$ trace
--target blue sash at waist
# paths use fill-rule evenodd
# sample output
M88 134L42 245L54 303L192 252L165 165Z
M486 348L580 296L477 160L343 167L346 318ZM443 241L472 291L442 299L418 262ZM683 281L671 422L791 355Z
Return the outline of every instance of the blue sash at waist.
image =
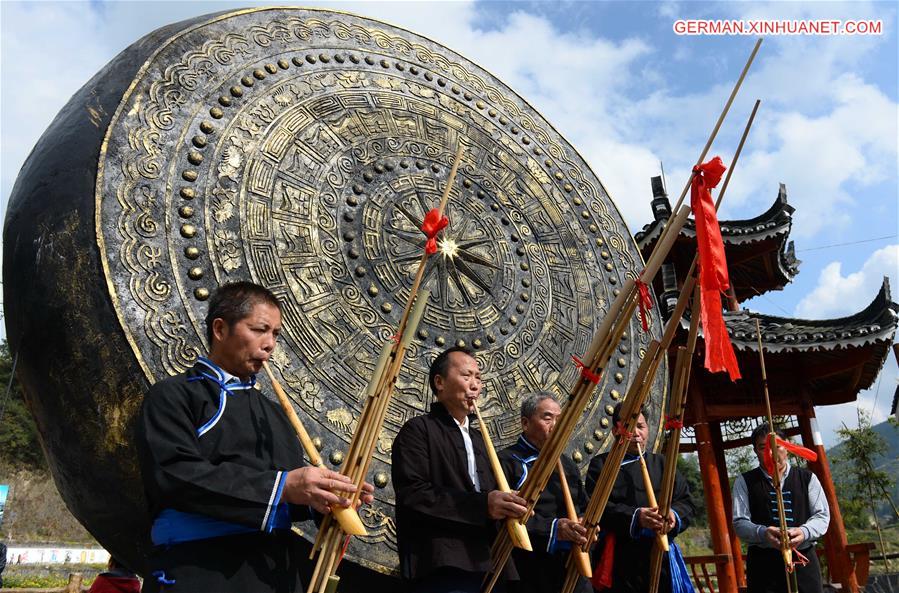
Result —
M191 541L238 534L259 532L260 530L244 525L224 521L203 515L183 512L172 509L164 509L155 518L151 531L151 538L154 545L171 545ZM274 509L275 517L272 525L273 529L290 529L291 525L288 503L280 503Z

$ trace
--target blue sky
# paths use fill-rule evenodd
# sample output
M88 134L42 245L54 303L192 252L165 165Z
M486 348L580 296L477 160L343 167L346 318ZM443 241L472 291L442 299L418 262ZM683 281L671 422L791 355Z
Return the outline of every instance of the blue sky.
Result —
M753 44L753 36L686 36L673 33L676 19L799 19L880 20L881 35L785 36L767 38L712 152L729 161L755 98L762 99L762 107L723 206L722 219L753 217L770 207L782 181L796 210L792 236L803 264L798 278L784 291L758 297L747 304L751 309L777 315L827 319L860 311L873 298L884 275L891 276L894 298L899 291L897 124L897 5L893 2L628 2L367 2L311 3L385 20L434 39L490 70L540 111L579 150L609 190L633 231L649 220L650 177L659 173L659 161L663 162L671 194L677 194ZM7 199L22 162L47 125L72 94L121 50L154 28L189 17L252 4L248 2L5 2L0 3L0 61L0 212L5 213ZM870 411L876 399L875 422L885 418L897 381L896 362L889 358L877 389L863 393L858 402ZM818 409L825 443L833 445L839 421L855 418L854 405Z

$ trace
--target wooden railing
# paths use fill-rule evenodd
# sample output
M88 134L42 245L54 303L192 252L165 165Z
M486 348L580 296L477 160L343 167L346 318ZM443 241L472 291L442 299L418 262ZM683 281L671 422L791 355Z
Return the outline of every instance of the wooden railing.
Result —
M717 593L717 586L718 582L717 577L719 569L731 561L731 556L724 554L719 554L715 555L692 556L683 558L691 576L692 581L697 593Z
M717 555L689 556L684 559L697 593L718 593L718 581L717 576L721 567L731 561L729 555L721 554ZM872 551L876 548L875 544L866 542L847 545L846 550L850 558L850 565L854 571L859 586L864 586L868 580ZM821 547L816 550L821 564L823 579L825 583L832 582L824 551ZM879 560L876 556L873 560Z
M868 580L871 558L871 551L876 548L876 544L869 542L859 543L847 545L846 550L850 559L850 566L854 571L858 585L862 587L866 585ZM818 547L817 552L821 566L824 582L832 582L830 571L824 550Z

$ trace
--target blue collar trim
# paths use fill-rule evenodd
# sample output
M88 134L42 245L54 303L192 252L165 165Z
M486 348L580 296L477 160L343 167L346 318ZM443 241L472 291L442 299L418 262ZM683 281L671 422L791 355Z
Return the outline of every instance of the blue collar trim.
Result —
M199 357L197 363L206 366L214 373L214 377L200 371L200 375L211 380L230 393L231 391L251 388L255 386L256 382L256 375L251 375L247 381L241 382L239 378L229 374L206 357ZM200 380L195 377L188 379L190 381ZM231 379L227 379L230 375Z
M538 449L526 439L524 435L520 435L518 440L518 444L530 451L535 455L539 455L539 449Z

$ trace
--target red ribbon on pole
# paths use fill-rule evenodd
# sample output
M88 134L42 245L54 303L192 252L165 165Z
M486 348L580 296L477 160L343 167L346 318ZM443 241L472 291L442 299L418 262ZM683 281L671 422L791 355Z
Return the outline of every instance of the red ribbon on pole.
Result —
M581 372L581 376L594 384L598 384L601 378L599 374L592 372L588 366L576 356L572 355L572 358L577 368L579 368Z
M809 559L797 549L793 547L793 555L796 559L788 569L791 573L795 570L795 566L805 566L809 563Z
M639 290L639 310L643 332L648 331L648 315L647 311L653 307L652 299L647 285L638 279L636 282L637 287Z
M432 255L437 251L436 235L449 224L447 216L442 216L436 207L427 213L422 224L421 229L427 237L425 249L427 254Z
M614 433L626 440L633 440L635 437L634 433L628 431L625 427L623 423L620 421L615 424Z
M818 458L817 453L807 448L794 444L779 437L776 437L776 442L778 446L782 446L789 452L795 455L799 456L808 461L815 462ZM773 455L770 446L770 440L766 438L766 444L763 456L763 460L765 468L769 475L773 475L774 469L774 464Z
M722 314L721 295L730 286L725 251L714 204L709 190L716 187L726 168L719 156L708 162L694 167L691 185L691 207L694 215L699 256L699 277L701 301L701 318L705 348L705 368L712 372L727 371L733 382L741 377L736 358L727 331Z
M676 417L670 417L666 414L665 417L664 430L681 429L685 426L682 421Z
M341 551L337 560L337 565L339 565L344 557L348 548L351 536L347 535L345 538Z

